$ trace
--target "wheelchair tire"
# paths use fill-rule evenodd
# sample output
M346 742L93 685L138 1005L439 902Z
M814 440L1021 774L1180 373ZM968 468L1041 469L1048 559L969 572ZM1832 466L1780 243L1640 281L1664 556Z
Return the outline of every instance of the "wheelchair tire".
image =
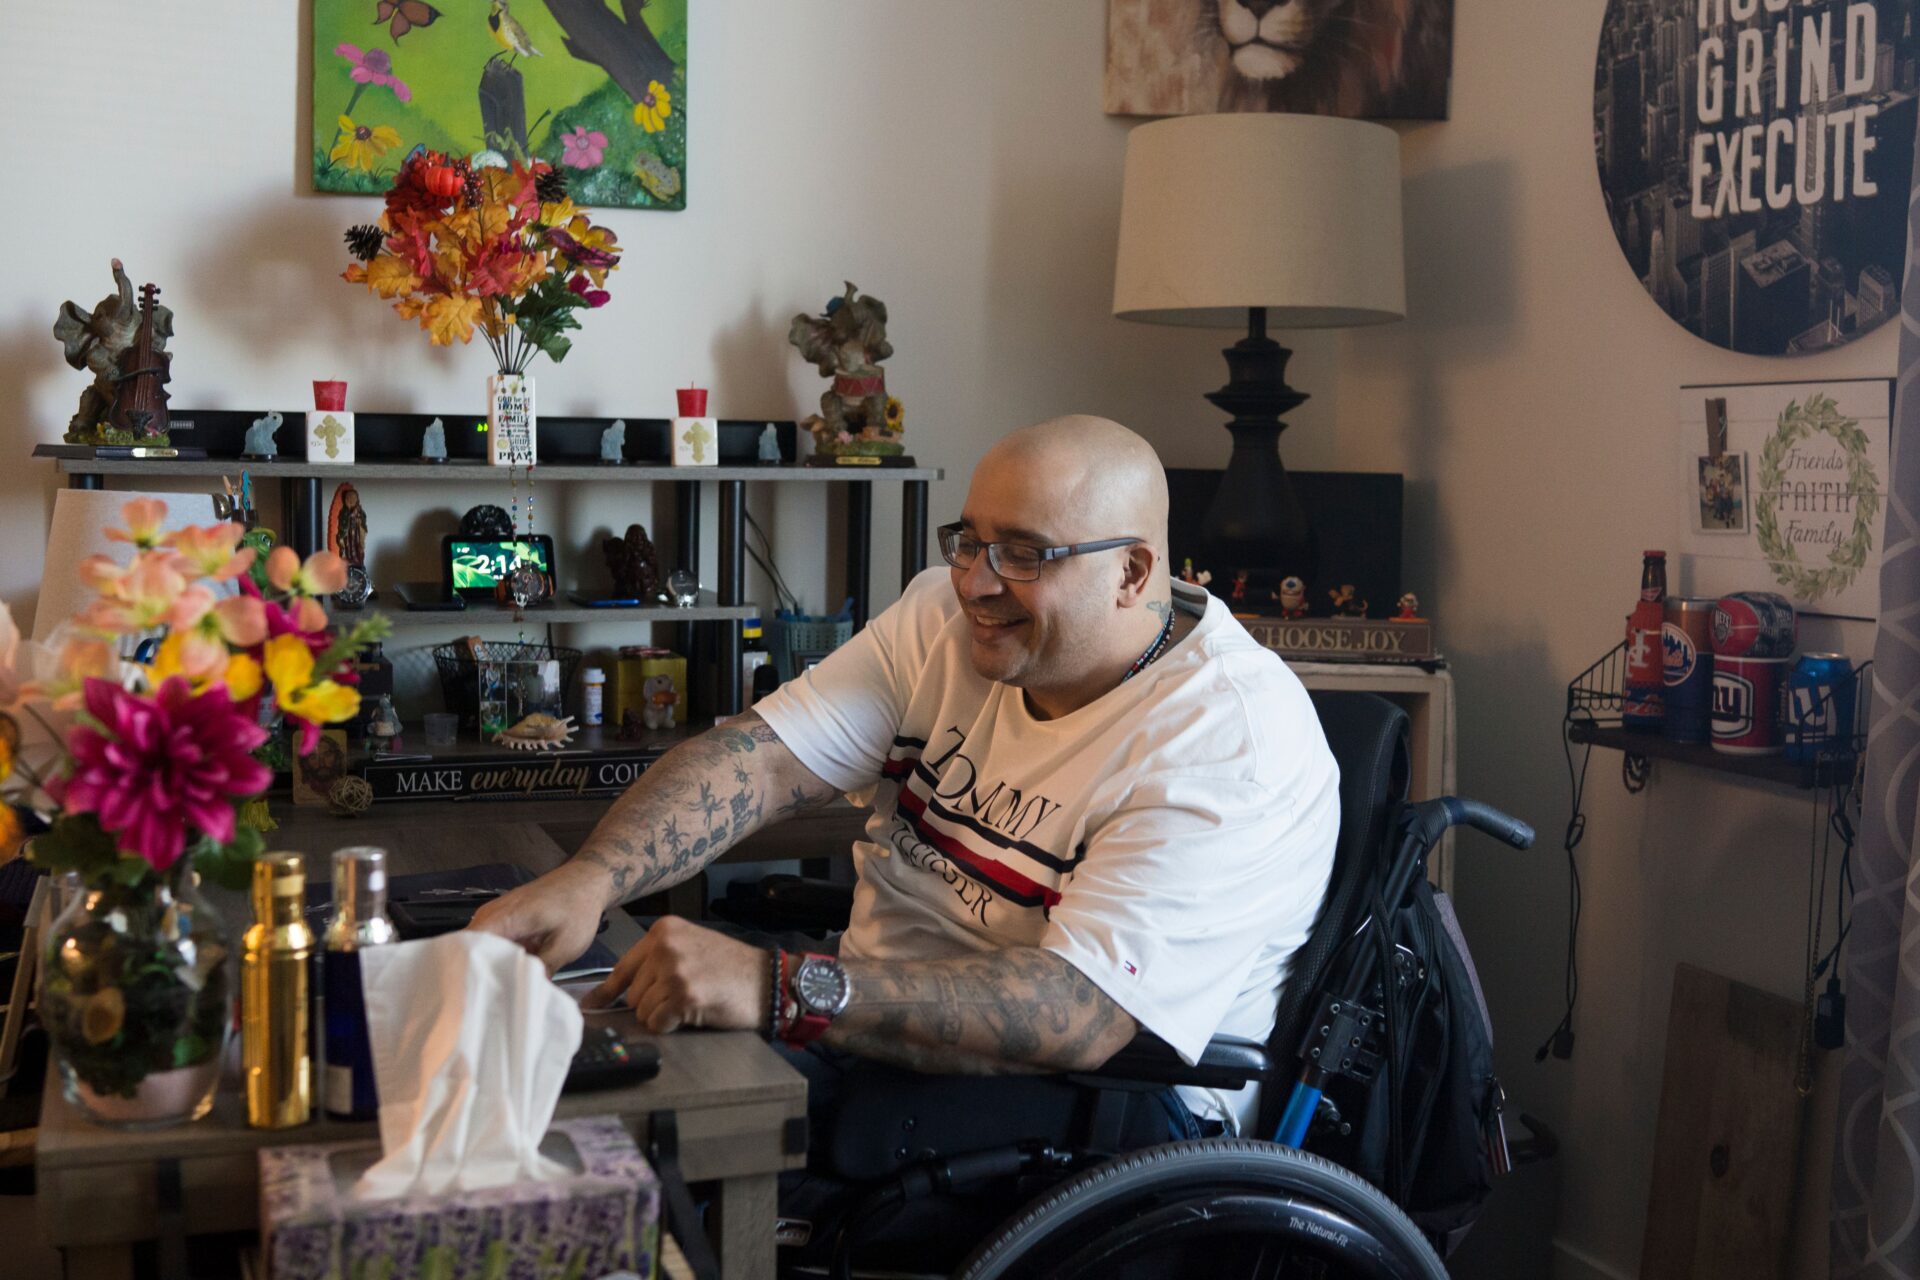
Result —
M1213 1137L1146 1148L1091 1169L1053 1188L1009 1220L953 1273L956 1280L1009 1280L1111 1274L1131 1250L1180 1244L1189 1250L1188 1263L1168 1274L1224 1276L1218 1256L1203 1253L1208 1234L1244 1233L1279 1246L1296 1244L1320 1259L1312 1274L1402 1280L1447 1280L1445 1266L1414 1224L1380 1191L1347 1170L1311 1154L1263 1141Z

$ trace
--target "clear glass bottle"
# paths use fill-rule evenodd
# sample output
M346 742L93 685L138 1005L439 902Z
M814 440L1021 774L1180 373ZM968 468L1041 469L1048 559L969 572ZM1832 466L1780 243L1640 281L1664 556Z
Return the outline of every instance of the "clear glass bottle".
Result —
M377 847L359 846L336 850L332 856L332 913L324 935L323 978L325 1047L323 1089L325 1111L337 1118L363 1120L377 1117L378 1101L361 979L360 950L396 940L397 935L387 913L386 851Z

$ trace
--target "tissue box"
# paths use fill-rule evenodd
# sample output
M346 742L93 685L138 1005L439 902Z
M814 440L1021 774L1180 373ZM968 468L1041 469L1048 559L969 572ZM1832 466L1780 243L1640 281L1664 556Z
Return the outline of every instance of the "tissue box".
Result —
M542 1144L541 1152L577 1172L565 1180L504 1186L478 1191L377 1201L353 1200L352 1185L381 1156L378 1143L290 1146L259 1150L261 1225L266 1275L275 1280L344 1280L359 1276L426 1277L450 1280L510 1277L514 1280L592 1280L618 1271L653 1277L658 1251L659 1185L621 1121L607 1116L555 1121Z

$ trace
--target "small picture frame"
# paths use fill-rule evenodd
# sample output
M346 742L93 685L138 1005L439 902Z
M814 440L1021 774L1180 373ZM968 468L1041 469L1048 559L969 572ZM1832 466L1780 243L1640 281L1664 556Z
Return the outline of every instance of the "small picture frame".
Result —
M1696 458L1693 480L1693 501L1689 504L1693 517L1694 530L1699 533L1744 535L1748 532L1750 506L1749 473L1746 454L1730 452L1715 457L1702 455Z
M719 439L716 419L709 417L677 417L672 420L672 465L682 467L717 467Z
M292 795L295 804L301 806L329 805L333 785L348 774L348 754L346 733L343 729L329 728L322 730L313 751L304 756L295 753L292 762Z
M313 410L306 413L305 428L306 461L310 464L350 465L355 461L354 413L342 410Z

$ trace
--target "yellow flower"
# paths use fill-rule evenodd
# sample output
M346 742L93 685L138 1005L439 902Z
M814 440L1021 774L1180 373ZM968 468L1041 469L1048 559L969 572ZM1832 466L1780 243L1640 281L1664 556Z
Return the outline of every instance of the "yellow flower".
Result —
M428 331L432 345L450 345L456 338L463 343L470 341L481 310L481 299L471 296L443 295L432 299L421 317L422 327Z
M331 161L362 171L371 171L375 162L402 142L399 133L388 125L365 126L357 124L345 114L338 117L339 138L328 155Z
M314 656L303 639L293 634L285 634L268 641L264 651L264 669L274 688L276 705L287 714L316 725L345 722L359 711L360 696L357 690L326 679L314 681Z
M888 430L897 433L902 431L904 423L904 408L902 403L897 397L887 396L885 404L885 425Z
M121 1028L124 1019L125 1003L123 994L119 988L109 986L87 999L82 1010L81 1027L83 1038L91 1045L100 1045L114 1038Z
M549 227L565 227L576 215L577 210L570 197L565 197L557 202L544 203L540 206L539 223Z
M633 119L648 133L658 133L665 127L665 121L671 114L671 93L657 81L650 81L646 93L634 104Z
M12 775L14 760L14 742L18 734L18 728L10 718L0 714L0 781L4 781Z
M217 682L223 683L233 701L245 701L259 693L264 681L260 664L247 653L229 654L217 639L210 640L195 631L176 630L163 640L146 669L149 688L157 688L166 680L177 675L188 679L191 690L196 696Z

